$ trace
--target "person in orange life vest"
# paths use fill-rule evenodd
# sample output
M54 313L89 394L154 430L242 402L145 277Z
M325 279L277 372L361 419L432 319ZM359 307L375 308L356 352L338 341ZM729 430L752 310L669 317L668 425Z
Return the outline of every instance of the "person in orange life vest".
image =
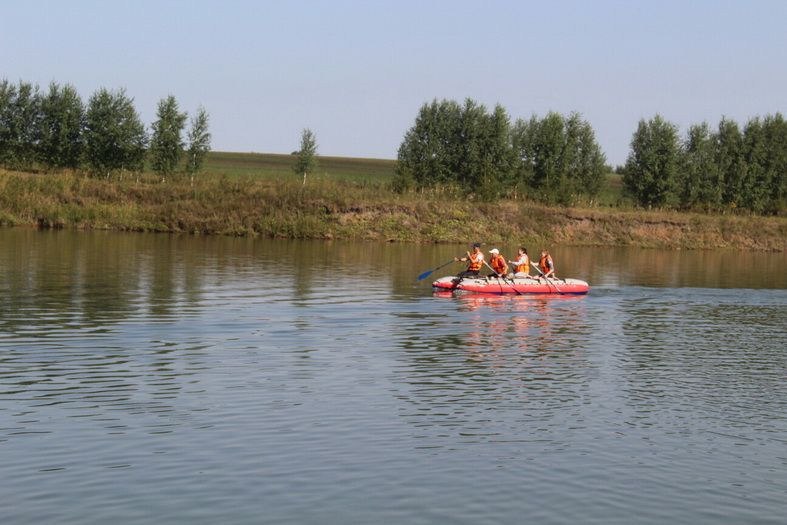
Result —
M491 274L490 277L495 276L505 276L508 271L508 267L504 257L500 253L498 249L494 248L489 253L493 255L490 259L490 265L493 270L496 274Z
M539 266L542 273L544 277L555 277L555 268L553 260L548 251L544 250L541 253L541 257L539 262Z
M474 243L472 247L472 252L467 252L465 257L459 258L455 258L455 261L468 262L468 265L465 271L458 274L459 278L478 276L484 261L484 256L480 248L480 243Z
M512 260L508 261L513 267L513 277L529 277L529 269L530 263L526 248L520 247L518 251L518 257L516 260Z

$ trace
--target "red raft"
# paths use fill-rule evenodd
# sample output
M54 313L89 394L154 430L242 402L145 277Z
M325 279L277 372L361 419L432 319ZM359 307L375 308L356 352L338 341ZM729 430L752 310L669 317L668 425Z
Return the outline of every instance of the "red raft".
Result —
M589 287L587 282L576 279L540 279L536 277L514 278L486 277L474 277L459 279L454 276L447 276L434 281L432 285L435 291L447 291L492 294L548 294L571 295L583 295L588 293Z

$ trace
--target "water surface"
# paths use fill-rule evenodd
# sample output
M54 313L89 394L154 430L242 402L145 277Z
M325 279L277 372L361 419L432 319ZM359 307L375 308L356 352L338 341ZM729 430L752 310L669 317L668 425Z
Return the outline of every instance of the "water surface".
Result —
M711 251L693 252L596 248L553 248L559 274L589 280L592 292L587 297L433 297L427 281L418 283L414 277L460 253L463 246L277 241L136 234L61 232L0 229L0 496L4 523L220 523L373 523L784 523L787 489L787 254ZM498 248L513 255L515 244Z

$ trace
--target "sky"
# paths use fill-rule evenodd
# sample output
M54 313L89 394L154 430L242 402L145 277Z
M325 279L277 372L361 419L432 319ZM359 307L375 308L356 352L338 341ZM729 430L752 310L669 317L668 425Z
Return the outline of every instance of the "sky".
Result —
M499 102L514 120L547 113L579 111L592 125L611 165L624 163L638 120L660 114L684 130L691 124L706 121L715 126L723 115L743 123L752 116L787 111L787 1L666 0L524 1L235 1L4 1L0 12L0 78L29 81L45 86L53 81L75 85L85 100L99 88L126 88L146 125L154 120L157 101L171 93L190 114L201 104L210 114L214 150L287 153L297 149L303 128L315 131L321 155L393 158L421 105L434 99L475 99L490 108Z

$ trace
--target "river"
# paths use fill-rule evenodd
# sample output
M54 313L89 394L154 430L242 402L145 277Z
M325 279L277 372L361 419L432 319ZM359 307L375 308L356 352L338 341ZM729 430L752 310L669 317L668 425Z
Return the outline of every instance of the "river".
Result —
M0 229L0 500L3 523L290 523L295 524L558 523L784 523L787 497L787 253L552 247L559 275L589 281L592 291L585 297L436 297L416 276L462 252L464 246L286 241L163 235ZM512 257L517 245L497 246Z

